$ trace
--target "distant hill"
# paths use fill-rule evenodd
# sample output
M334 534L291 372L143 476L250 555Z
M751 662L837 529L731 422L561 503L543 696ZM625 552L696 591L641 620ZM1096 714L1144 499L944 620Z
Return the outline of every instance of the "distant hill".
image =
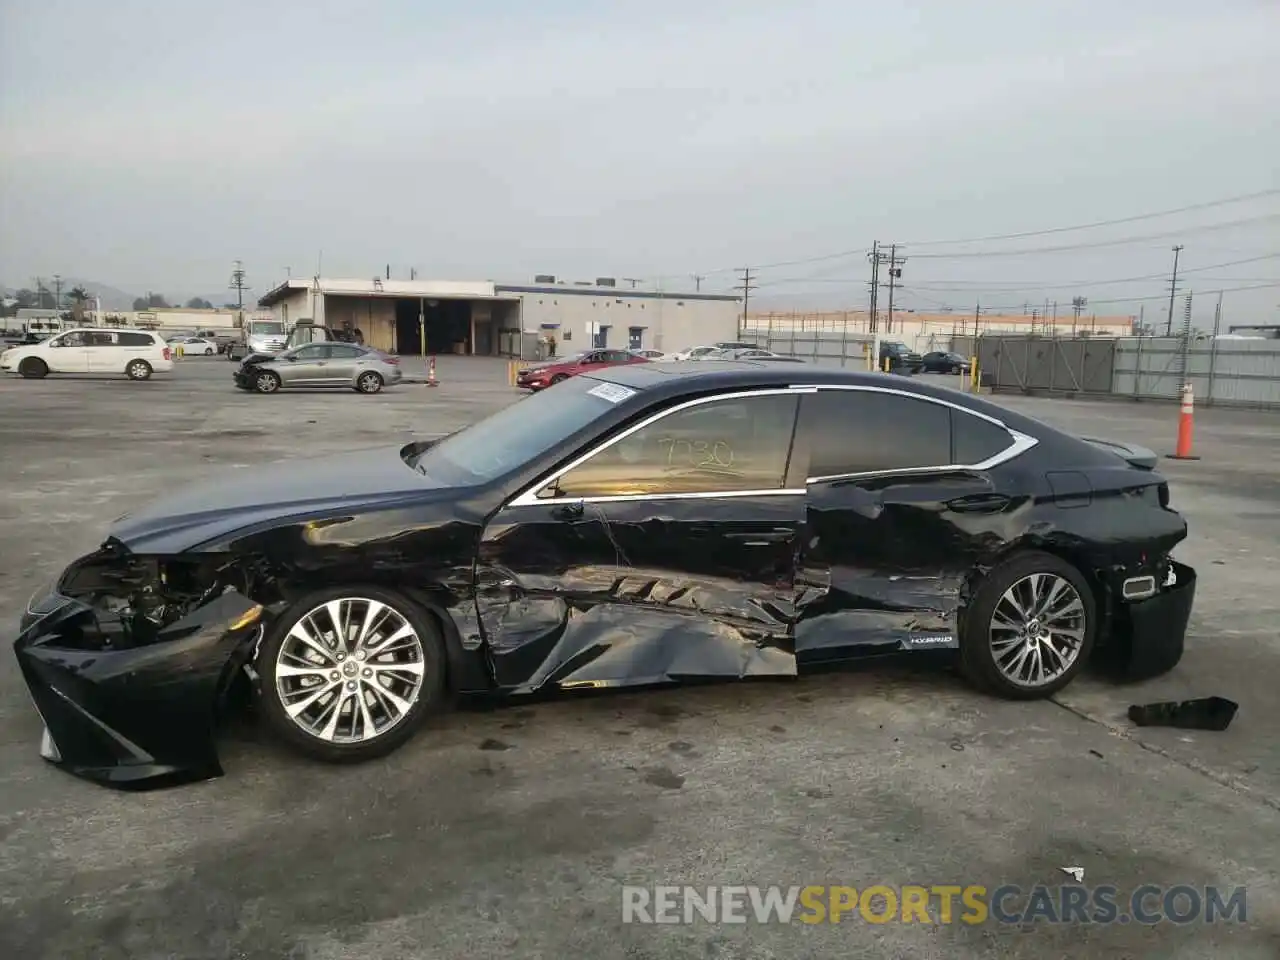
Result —
M134 299L140 294L128 292L110 285L82 278L63 276L61 289L64 293L78 286L82 287L92 295L101 298L103 310L122 311L131 310ZM35 283L34 279L26 283L14 285L10 284L0 285L0 290L6 296L11 296L19 288L34 289ZM43 278L47 288L51 288L51 278Z
M132 292L102 282L75 277L62 277L63 293L79 285L93 295L101 298L103 309L109 311L132 311L134 300L145 295L146 291ZM213 294L181 294L162 289L155 290L167 299L171 306L182 307L195 295L219 308L235 301L235 291L223 290ZM27 283L15 285L11 284L0 284L0 296L12 296L19 288L34 289L34 279ZM247 293L245 299L245 310L256 308L256 297ZM47 278L43 279L47 286L52 282Z

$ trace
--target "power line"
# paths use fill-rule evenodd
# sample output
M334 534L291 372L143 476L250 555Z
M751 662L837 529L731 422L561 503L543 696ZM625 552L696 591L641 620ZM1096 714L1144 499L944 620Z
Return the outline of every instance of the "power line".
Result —
M1050 281L1035 282L1027 281L998 281L941 279L914 284L912 289L925 289L941 292L991 289L1000 292L1011 292L1073 289L1078 287L1107 285L1166 278L1169 274L1159 273L1137 276L1096 280ZM761 283L760 287L769 287L781 284L802 283L829 283L850 284L859 282L858 278L828 278L812 276L782 278ZM1265 255L1180 270L1183 274L1201 272L1280 258L1280 253L1271 253ZM1242 282L1247 278L1228 278L1226 282ZM951 283L958 286L944 286ZM1260 278L1267 281L1273 278Z
M1166 210L1076 225L1015 233L958 239L906 242L903 246L924 246L953 245L1017 239L1039 236L1044 236L1136 222L1221 206L1280 194L1280 189L1270 189L1263 191L1189 205Z
M947 254L914 254L917 259L964 259L984 257L1005 257L1052 253L1117 246L1191 235L1236 227L1249 224L1280 219L1280 214L1268 214L1212 224L1104 241L1092 241L1075 244L1017 249L1006 249L987 251L977 251Z

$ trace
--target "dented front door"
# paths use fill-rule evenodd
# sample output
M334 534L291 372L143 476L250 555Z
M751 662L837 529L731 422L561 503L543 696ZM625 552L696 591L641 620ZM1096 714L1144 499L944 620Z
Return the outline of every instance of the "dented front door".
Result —
M804 521L804 495L769 492L757 495L663 500L631 500L509 507L493 518L481 541L477 574L479 615L498 686L519 688L637 685L696 678L794 675L794 607L796 538Z
M789 390L769 390L694 399L664 410L610 438L501 510L482 535L477 566L478 612L497 684L509 688L636 685L693 678L794 674L795 573L798 538L805 522L804 467L789 456L800 397Z

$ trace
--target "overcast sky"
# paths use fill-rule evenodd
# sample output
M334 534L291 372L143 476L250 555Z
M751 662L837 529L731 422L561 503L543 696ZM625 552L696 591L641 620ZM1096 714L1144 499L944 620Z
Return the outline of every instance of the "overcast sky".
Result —
M703 290L728 287L734 266L811 260L762 270L759 295L781 308L866 303L864 250L875 240L907 242L903 301L916 308L1002 306L1089 295L1100 313L1138 313L1136 297L1160 295L1162 281L1101 282L1166 273L1178 242L1188 287L1200 292L1280 280L1279 195L1100 229L973 245L925 245L925 241L982 237L1131 217L1280 187L1280 4L1274 0L935 0L875 4L854 0L648 0L442 3L425 0L220 0L0 0L0 281L15 287L58 271L133 290L202 295L225 287L233 258L243 258L256 291L323 265L325 275L372 276L390 262L395 277L522 280L544 271L570 278L664 276L668 289L706 273ZM1280 286L1228 294L1233 311L1276 317ZM1048 246L1077 249L1012 256L1011 250Z

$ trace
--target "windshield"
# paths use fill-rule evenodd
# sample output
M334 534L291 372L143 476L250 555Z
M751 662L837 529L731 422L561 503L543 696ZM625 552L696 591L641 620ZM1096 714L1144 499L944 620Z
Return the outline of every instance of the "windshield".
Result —
M250 323L249 328L250 335L258 336L267 335L277 335L283 333L283 325L278 322L269 322L255 321Z
M540 456L611 409L614 403L633 394L633 389L581 375L508 406L495 414L443 439L417 456L405 459L409 465L450 485L469 485L487 483L519 468Z

